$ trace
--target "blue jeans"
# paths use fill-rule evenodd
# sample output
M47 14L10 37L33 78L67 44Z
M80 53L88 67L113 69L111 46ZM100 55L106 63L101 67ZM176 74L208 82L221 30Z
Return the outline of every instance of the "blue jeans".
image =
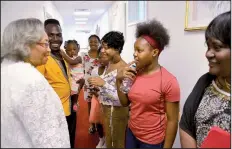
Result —
M163 148L164 142L164 140L162 143L158 144L149 144L142 142L135 137L133 133L130 129L131 128L127 128L126 135L126 147L127 149L132 148L154 148L152 149L159 148Z

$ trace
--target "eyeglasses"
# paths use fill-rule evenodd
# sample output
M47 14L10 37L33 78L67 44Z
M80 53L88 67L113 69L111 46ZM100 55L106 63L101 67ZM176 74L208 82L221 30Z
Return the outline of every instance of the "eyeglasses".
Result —
M49 46L49 42L45 43L35 43L45 48L48 48Z

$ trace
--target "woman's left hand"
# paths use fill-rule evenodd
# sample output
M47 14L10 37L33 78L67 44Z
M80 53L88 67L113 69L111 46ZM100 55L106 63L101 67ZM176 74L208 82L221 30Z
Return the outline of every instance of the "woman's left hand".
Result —
M90 77L88 80L89 84L95 86L101 87L105 85L105 81L100 77Z

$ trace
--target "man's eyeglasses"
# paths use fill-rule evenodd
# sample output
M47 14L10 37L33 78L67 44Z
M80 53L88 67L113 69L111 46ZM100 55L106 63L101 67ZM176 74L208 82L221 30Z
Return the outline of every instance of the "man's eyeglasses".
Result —
M45 43L36 43L39 45L45 48L48 48L49 46L49 42Z

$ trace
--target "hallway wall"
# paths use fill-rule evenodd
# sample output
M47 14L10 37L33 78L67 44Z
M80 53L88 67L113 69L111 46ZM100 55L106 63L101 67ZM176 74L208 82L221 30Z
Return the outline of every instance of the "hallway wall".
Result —
M50 14L56 19L60 21L61 27L63 24L63 19L58 11L51 1L1 1L1 36L2 36L4 29L10 22L17 19L24 18L32 17L37 18L44 22L44 9L45 7L46 11Z
M90 35L90 33L78 32L77 31L77 27L73 25L69 25L64 23L63 30L63 42L67 41L68 40L73 40L73 39L77 40L80 45L81 50L79 51L81 52L86 51L86 49L88 46L88 38ZM82 29L87 28L91 28L87 26L84 27L82 27Z
M169 31L171 37L170 44L162 53L159 60L160 64L166 68L172 73L176 76L179 82L181 90L181 105L180 109L182 113L183 105L199 77L203 74L208 71L207 61L205 57L206 48L204 45L205 40L204 37L204 31L192 32L184 32L185 6L185 1L147 1L148 8L147 13L149 19L155 18L163 23L164 25ZM122 54L122 58L126 61L129 62L133 60L133 53L134 49L133 45L135 41L135 31L136 25L126 26L126 40ZM112 6L107 13L110 17L114 13L124 13L121 11L116 11L118 12L111 11L117 3L119 5L125 1L116 1ZM178 133L173 147L179 148L180 146L179 134ZM113 25L123 23L114 19L108 20ZM123 32L123 28L118 28L118 30ZM113 28L109 28L110 31ZM99 26L102 28L103 26Z
M181 90L181 105L180 109L182 113L183 106L187 98L199 77L208 71L208 63L205 57L205 53L207 49L205 42L204 31L194 32L184 32L184 25L185 11L186 1L162 1L164 2L158 1L148 1L148 19L155 18L161 21L164 25L169 31L171 38L169 47L162 52L160 59L160 63L176 76L179 82ZM180 147L179 136L178 134L175 143L175 147Z
M91 32L91 34L96 34L97 26L99 30L98 36L101 38L108 32L110 31L110 23L109 14L109 10L107 10L95 23L93 26L93 28Z

